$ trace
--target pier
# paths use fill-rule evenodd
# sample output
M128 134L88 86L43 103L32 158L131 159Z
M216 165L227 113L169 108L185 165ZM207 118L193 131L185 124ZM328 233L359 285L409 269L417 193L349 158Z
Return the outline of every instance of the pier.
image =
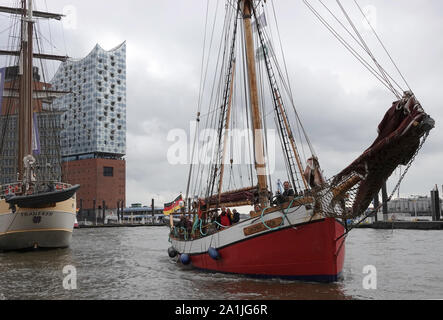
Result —
M443 230L442 209L442 200L440 198L437 184L431 192L429 197L422 197L418 196L408 199L403 199L399 198L388 202L386 194L386 186L384 185L382 192L383 203L382 210L373 215L367 222L356 226L356 228L365 229L377 229L386 230L390 229L407 230ZM374 203L375 207L379 207L378 194L374 199ZM382 214L382 220L379 220L379 214ZM410 221L403 221L405 219Z
M93 229L112 228L128 228L147 227L159 227L168 226L168 224L162 223L161 224L157 223L147 223L145 224L111 224L105 225L101 224L95 225L78 225L80 226L76 229Z
M418 222L412 221L391 221L389 222L376 222L369 224L363 224L356 227L363 229L372 229L389 230L393 229L402 230L443 230L443 221L416 221Z

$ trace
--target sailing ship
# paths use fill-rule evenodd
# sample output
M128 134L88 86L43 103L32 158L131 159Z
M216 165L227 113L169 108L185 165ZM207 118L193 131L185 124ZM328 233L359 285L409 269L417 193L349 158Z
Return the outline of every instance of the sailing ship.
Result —
M324 178L319 159L314 151L296 110L287 78L278 63L269 33L264 9L272 1L239 0L227 2L221 48L216 67L223 73L215 79L208 112L203 114L200 104L197 116L197 126L201 125L206 116L206 129L213 127L217 133L209 165L191 164L181 223L176 225L171 216L171 226L169 256L183 264L207 271L267 278L280 278L309 281L334 282L340 279L344 267L346 239L351 227L346 222L366 215L371 202L378 194L383 185L398 166L406 164L409 168L435 124L433 119L425 112L411 90L392 90L397 98L380 125L378 139L353 164L331 179ZM293 192L273 196L269 159L269 139L265 129L270 126L268 118L273 115L288 182L292 185ZM236 156L229 134L235 124L246 128L251 132L249 142L242 150L251 150L254 159L243 172L236 168ZM232 225L220 223L217 219L220 209L243 207L256 206L257 210L251 212L249 218ZM308 146L312 154L304 168L300 150ZM194 146L193 157L206 156L209 148L197 151L198 141ZM234 181L245 182L242 189ZM381 77L391 84L390 77ZM381 68L377 75L386 73ZM300 137L296 139L297 130Z
M52 168L53 163L39 163L38 151L39 137L37 119L41 121L46 117L48 121L55 121L50 115L50 106L53 100L68 93L53 91L47 83L39 82L38 67L34 66L34 60L40 59L64 61L67 57L52 55L34 51L41 50L40 40L38 36L36 19L61 19L63 15L33 10L33 0L22 0L20 8L0 7L0 12L9 14L16 18L19 34L13 34L12 38L19 39L17 50L1 50L0 55L15 57L13 66L2 69L3 108L1 117L2 127L2 183L0 191L0 251L39 248L62 248L70 246L76 213L76 192L80 186L61 182L61 172L60 161L56 162L57 168ZM56 154L57 135L53 139L54 145L48 153ZM6 165L12 163L13 170L5 170ZM12 160L7 157L14 153L10 151L17 151ZM55 131L53 122L47 125ZM58 172L55 177L47 172ZM8 152L4 152L5 147L10 147ZM12 32L17 31L14 27ZM12 178L7 177L12 174Z

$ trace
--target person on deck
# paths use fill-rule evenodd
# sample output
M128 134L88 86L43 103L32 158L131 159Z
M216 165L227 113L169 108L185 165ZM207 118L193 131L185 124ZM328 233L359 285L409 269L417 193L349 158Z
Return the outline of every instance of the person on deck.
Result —
M185 222L185 226L184 226L188 234L191 234L193 225L191 221L189 216L187 215L186 214Z
M231 219L232 222L233 215L230 209L228 207L227 209L227 214Z
M175 226L176 231L180 234L183 235L183 230L186 229L186 216L183 214L181 214L179 222L176 223Z
M233 212L232 224L235 224L240 222L240 215L236 209L234 209Z
M288 181L287 181L283 183L284 189L283 193L279 193L279 191L276 196L276 200L274 203L274 204L279 205L288 202L290 199L291 198L295 197L295 194L294 189L293 189Z
M180 217L180 221L176 224L176 228L180 229L181 228L185 228L186 226L186 217L183 213Z
M217 221L222 227L218 226L221 228L224 228L229 227L232 225L232 221L230 216L227 211L225 207L222 207L222 211L220 215L217 219Z
M250 212L250 216L252 217L256 217L258 215L262 213L262 211L261 206L257 204L256 206L255 204L254 210Z
M287 200L290 197L294 197L295 195L295 193L293 189L288 181L284 182L284 187L283 198L284 196Z

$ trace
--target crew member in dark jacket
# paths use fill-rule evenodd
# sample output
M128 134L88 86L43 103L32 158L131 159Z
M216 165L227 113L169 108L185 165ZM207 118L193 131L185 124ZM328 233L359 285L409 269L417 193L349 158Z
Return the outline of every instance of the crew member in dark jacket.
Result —
M233 210L233 215L232 224L236 224L236 223L240 222L240 215L236 209Z
M287 180L284 184L284 188L283 197L287 198L286 199L290 197L294 197L295 196L295 192L294 191L290 185L290 184Z
M278 193L277 194L277 198L275 202L275 204L282 204L288 202L290 199L291 198L295 196L295 193L293 189L288 181L287 181L285 182L284 183L284 191L282 194Z

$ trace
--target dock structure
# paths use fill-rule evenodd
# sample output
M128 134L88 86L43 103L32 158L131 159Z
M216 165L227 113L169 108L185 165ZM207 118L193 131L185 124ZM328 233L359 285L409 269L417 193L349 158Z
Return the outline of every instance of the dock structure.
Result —
M79 225L78 229L96 229L117 228L129 228L148 227L164 227L169 225L166 223L151 223L139 224L141 223L134 224L120 223L118 224L110 224L102 225L104 224L92 225Z
M162 226L166 224L165 216L163 213L163 208L154 206L154 201L153 199L151 207L143 206L140 204L134 204L129 208L123 208L123 202L119 203L119 208L115 210L105 209L104 211L102 208L93 210L80 210L77 216L79 228L105 228L128 227L151 226Z
M379 221L371 224L363 224L356 227L362 229L368 229L391 230L391 229L398 230L443 230L443 221L416 221L418 222L413 221L409 222L401 221L393 221L389 222Z
M438 187L436 186L434 190L431 191L431 207L432 217L433 221L440 221L441 219L441 200L440 200Z

